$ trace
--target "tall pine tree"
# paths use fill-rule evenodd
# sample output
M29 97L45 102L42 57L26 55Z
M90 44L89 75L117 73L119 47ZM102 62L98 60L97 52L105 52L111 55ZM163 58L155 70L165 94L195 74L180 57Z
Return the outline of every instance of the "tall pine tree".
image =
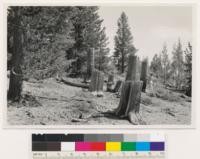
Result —
M132 43L133 43L133 39L130 28L128 22L128 18L125 13L126 12L122 12L121 16L120 17L117 22L118 28L116 35L114 39L115 43L114 53L114 57L116 62L117 69L122 73L124 73L125 69L127 66L128 58L128 54L135 51L135 49Z
M166 80L167 80L169 76L168 76L170 69L170 62L167 51L167 47L166 42L163 46L163 48L161 52L161 61L162 71L162 75L164 86L166 84Z
M174 46L172 53L173 54L172 61L172 62L173 78L176 89L183 89L181 88L183 83L185 79L184 78L184 67L183 54L182 45L180 39L179 39L177 44L175 45Z
M87 64L86 62L90 54L88 53L92 50L94 50L95 60L95 66L98 68L103 69L103 65L107 63L107 61L106 61L109 51L108 47L107 46L107 40L108 40L105 33L105 28L102 27L102 24L103 20L99 17L98 12L98 7L94 6L84 7L80 6L74 8L74 16L70 19L72 19L74 28L73 32L73 36L75 40L75 43L72 49L69 50L70 54L69 54L68 58L76 58L76 60L73 65L72 69L72 73L75 74L80 75L85 72L86 72L87 66L86 68Z
M108 65L109 61L110 60L108 56L110 49L107 47L108 43L108 39L106 35L105 30L106 29L104 26L100 32L99 37L99 49L97 51L95 58L95 68L101 71L106 72L107 70Z

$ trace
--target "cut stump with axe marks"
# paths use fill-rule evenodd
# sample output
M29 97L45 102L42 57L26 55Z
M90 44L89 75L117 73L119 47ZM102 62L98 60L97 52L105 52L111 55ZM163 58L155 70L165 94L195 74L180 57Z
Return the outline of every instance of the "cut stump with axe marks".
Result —
M118 108L116 110L116 115L122 118L128 117L129 121L134 124L136 125L141 124L145 124L145 123L142 119L141 115L139 114L141 97L141 91L143 83L144 82L140 81L139 65L139 61L138 57L133 54L130 54L129 56L128 69L127 73L126 80L122 85L120 101Z

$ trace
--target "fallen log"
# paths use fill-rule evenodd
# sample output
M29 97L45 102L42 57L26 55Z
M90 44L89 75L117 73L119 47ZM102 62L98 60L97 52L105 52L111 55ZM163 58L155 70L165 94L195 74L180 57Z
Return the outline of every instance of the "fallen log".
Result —
M89 85L80 83L75 83L68 80L62 77L62 78L59 79L60 81L68 85L75 86L75 87L79 87L87 89L89 88Z

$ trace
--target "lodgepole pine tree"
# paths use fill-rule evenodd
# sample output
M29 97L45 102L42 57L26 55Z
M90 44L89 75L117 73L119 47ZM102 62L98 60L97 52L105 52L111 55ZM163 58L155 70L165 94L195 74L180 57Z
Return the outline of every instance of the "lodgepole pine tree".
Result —
M170 67L170 62L167 51L167 47L166 42L163 46L163 48L161 52L161 61L162 71L162 75L164 86L166 83L166 79L167 81L168 74Z
M181 89L182 83L183 85L184 77L184 67L183 54L182 45L180 40L179 38L177 45L174 45L173 51L172 52L173 56L172 59L172 63L173 77L176 89Z
M128 22L128 18L125 13L126 12L122 12L121 16L120 17L117 22L118 28L116 35L114 39L115 42L114 55L116 63L116 66L119 72L124 73L126 66L127 68L128 58L128 54L134 50L135 49L132 43L133 42L133 38L131 32Z

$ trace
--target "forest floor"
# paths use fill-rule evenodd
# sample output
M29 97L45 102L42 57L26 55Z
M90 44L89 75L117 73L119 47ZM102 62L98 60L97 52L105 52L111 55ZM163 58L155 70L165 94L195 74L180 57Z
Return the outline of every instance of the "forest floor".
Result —
M115 110L118 106L120 98L119 99L115 93L105 92L103 97L98 97L94 96L86 89L75 87L59 82L52 78L38 82L32 81L24 81L23 86L23 93L24 99L19 103L12 103L8 101L7 116L8 125L81 125L85 124L88 125L128 125L132 124L128 120L119 118L113 115L103 116L102 113ZM161 87L151 94L147 88L147 93L142 93L140 113L147 125L189 125L191 121L191 99L183 94L165 89Z

